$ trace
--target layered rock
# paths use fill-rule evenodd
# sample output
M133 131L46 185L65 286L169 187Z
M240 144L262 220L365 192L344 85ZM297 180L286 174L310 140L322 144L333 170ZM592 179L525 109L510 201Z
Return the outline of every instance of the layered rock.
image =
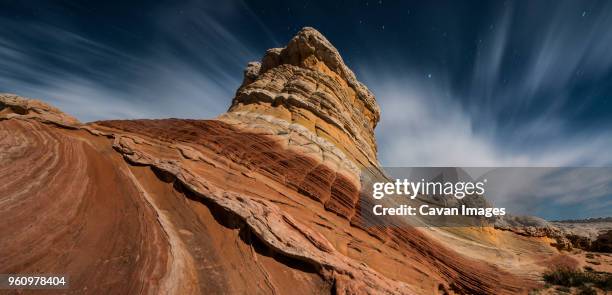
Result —
M612 233L612 222L605 220L584 221L584 220L556 222L549 222L541 218L530 216L517 216L507 215L497 219L494 224L497 229L510 231L517 234L530 237L545 237L553 239L555 241L552 245L561 250L569 251L575 249L580 249L588 251L603 252L610 252L611 247L610 240L610 233Z
M32 99L24 99L12 94L4 94L0 93L0 120L4 119L17 118L37 120L43 122L56 124L68 128L79 125L80 123L77 119L60 111L60 110L41 101Z
M313 133L333 143L344 152L364 166L377 164L376 151L376 144L373 131L380 118L380 109L372 93L361 83L356 78L354 74L344 63L336 48L318 32L311 28L304 28L291 40L285 48L275 48L267 51L261 62L251 62L245 70L243 84L238 90L230 108L230 113L245 112L272 116L293 123L298 123Z
M74 292L95 293L106 293L109 287L116 293L160 292L163 286L178 286L179 280L161 280L166 270L170 246L165 241L166 237L163 230L156 222L156 213L139 193L138 188L130 179L128 165L100 138L87 137L84 133L76 134L33 120L13 119L0 121L0 177L3 181L0 185L0 213L3 221L0 225L0 272L5 273L32 274L67 274ZM20 101L28 106L28 101ZM150 280L150 285L142 282Z
M244 80L228 112L215 120L140 120L106 121L83 124L53 108L13 96L3 99L0 126L0 176L7 181L0 185L0 214L6 217L0 232L13 238L0 240L0 273L65 273L71 276L71 291L88 293L241 294L335 293L340 294L522 294L538 284L534 275L516 267L517 256L525 262L528 252L555 251L546 244L488 229L447 231L406 226L400 223L388 228L366 226L359 210L360 174L363 167L378 168L373 130L381 114L373 96L344 64L336 49L316 30L306 27L283 49L270 49L261 62L248 64ZM492 264L490 257L495 257L501 262Z

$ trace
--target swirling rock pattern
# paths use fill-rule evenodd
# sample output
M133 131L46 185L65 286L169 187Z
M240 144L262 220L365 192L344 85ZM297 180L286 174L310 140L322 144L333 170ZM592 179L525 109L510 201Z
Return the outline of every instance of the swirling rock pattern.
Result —
M0 186L0 215L3 221L0 225L0 273L39 273L64 274L69 275L75 293L81 292L104 293L111 285L116 292L131 293L154 293L160 290L162 284L161 280L166 268L168 248L161 227L150 221L155 220L155 213L139 194L138 190L128 176L129 170L123 161L110 149L85 142L81 136L35 121L15 120L0 121L0 177L4 180Z
M0 273L63 273L70 276L71 288L64 293L119 294L420 294L522 294L538 284L534 272L524 273L531 252L553 256L556 250L543 242L489 228L460 231L438 231L406 226L379 228L365 226L359 208L359 172L365 167L379 170L373 131L381 114L373 95L344 64L336 49L316 29L304 28L285 48L268 50L261 63L249 63L244 80L228 112L213 120L133 120L103 121L84 124L46 104L9 95L0 95L0 192L0 234Z

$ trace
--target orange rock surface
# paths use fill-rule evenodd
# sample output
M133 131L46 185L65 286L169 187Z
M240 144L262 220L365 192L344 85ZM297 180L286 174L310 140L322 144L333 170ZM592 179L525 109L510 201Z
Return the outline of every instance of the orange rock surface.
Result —
M67 293L114 294L510 294L525 293L538 285L543 263L559 254L545 238L530 238L491 228L430 229L425 227L400 226L383 228L366 226L359 209L360 169L379 169L373 130L381 114L373 95L344 64L335 48L317 31L306 27L283 49L269 49L261 63L250 63L245 72L245 79L227 113L214 120L133 120L103 121L84 124L48 105L10 95L0 95L0 175L4 181L0 186L0 234L0 273L33 273L68 274L71 286Z

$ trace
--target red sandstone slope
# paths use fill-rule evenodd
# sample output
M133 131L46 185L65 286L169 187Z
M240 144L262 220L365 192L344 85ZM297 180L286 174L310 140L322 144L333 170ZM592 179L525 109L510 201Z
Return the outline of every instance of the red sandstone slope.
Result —
M359 174L362 168L378 169L373 131L380 115L374 96L358 81L329 42L315 30L306 27L284 49L270 49L261 63L251 63L229 112L214 120L150 120L104 121L85 125L44 104L6 95L0 96L0 174L6 181L0 185L0 213L6 222L0 224L0 245L0 273L67 273L71 279L70 293L99 293L208 294L212 293L303 294L337 293L406 294L459 293L505 294L524 293L537 284L533 276L522 276L521 269L510 263L487 262L488 256L519 255L521 251L549 251L546 245L523 238L480 231L438 233L411 227L375 228L365 227L358 208ZM491 237L502 238L515 248L499 251L489 244Z

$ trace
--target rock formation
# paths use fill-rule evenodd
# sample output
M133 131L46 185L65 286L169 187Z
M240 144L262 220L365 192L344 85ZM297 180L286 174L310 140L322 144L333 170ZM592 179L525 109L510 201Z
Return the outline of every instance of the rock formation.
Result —
M63 273L70 276L71 293L232 294L509 294L524 293L539 285L538 274L545 268L537 263L558 253L546 242L491 228L433 229L404 226L383 228L365 226L359 209L360 173L363 169L379 169L374 131L381 113L373 95L345 65L337 50L316 29L304 28L282 49L270 49L259 63L249 63L229 111L214 120L186 120L182 119L102 121L84 124L45 103L0 94L0 176L4 181L0 186L0 233L6 238L0 239L0 273Z
M0 119L9 119L15 117L26 119L37 120L46 123L50 123L69 128L73 128L81 123L75 118L62 112L56 108L38 100L30 99L24 99L15 95L9 94L0 94Z
M307 129L312 134L331 142L353 160L362 165L377 165L376 144L373 131L380 118L380 109L372 93L361 83L356 78L354 74L344 63L339 53L328 40L315 30L307 27L301 30L289 43L285 48L275 48L267 51L261 62L250 63L246 69L242 86L239 88L230 108L230 113L254 113L271 116L292 123L296 123Z

